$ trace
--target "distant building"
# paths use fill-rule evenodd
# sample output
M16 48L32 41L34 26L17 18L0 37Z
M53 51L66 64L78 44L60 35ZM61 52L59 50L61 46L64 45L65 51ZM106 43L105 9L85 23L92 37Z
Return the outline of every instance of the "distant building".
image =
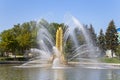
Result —
M117 28L117 29L118 41L120 44L120 28Z

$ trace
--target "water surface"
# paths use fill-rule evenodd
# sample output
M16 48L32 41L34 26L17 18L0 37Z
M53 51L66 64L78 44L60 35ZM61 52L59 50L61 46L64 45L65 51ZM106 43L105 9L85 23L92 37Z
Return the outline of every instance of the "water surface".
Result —
M0 80L120 80L120 70L118 69L97 69L81 68L76 67L72 68L59 69L45 68L22 68L12 67L16 65L0 65Z

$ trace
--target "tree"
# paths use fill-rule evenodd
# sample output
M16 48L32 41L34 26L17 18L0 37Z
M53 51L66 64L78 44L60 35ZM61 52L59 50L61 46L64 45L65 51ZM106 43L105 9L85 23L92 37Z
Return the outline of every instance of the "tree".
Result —
M91 42L92 42L95 47L97 44L97 38L93 27L91 23L90 25L89 32L90 32L90 36L92 40Z
M119 45L116 50L116 53L115 53L118 57L120 60L120 45Z
M49 27L49 23L44 19L41 19L39 23L39 27L43 27L48 28Z
M18 42L20 47L21 47L22 52L25 50L30 48L31 46L31 34L29 33L24 33L26 34L22 34L20 35L16 38Z
M55 35L58 28L61 27L62 27L63 31L63 33L64 33L67 26L63 25L65 24L52 23L51 23L48 28L49 31L52 35L55 41L55 39L56 35Z
M11 29L3 31L0 36L1 40L0 41L0 51L5 52L12 52L15 56L16 58L16 54L24 54L24 52L26 49L30 49L32 47L36 47L37 43L36 41L37 33L36 23L34 22L25 22L27 23L23 23L21 26L20 24L14 25L15 26Z
M104 54L106 50L106 46L104 45L106 45L105 36L102 29L101 28L98 38L98 45L100 49L102 54L101 53L102 57L104 55L106 54Z
M111 21L110 22L107 29L105 37L106 39L106 48L112 51L111 52L112 58L113 56L113 51L114 53L118 45L118 41L117 37L119 37L115 34L117 34L117 31L115 27L114 21L113 20Z
M32 32L33 28L33 24L31 22L31 24L28 22L25 23L23 23L20 27L20 34L17 34L16 39L19 44L18 49L19 47L20 52L23 54L25 50L30 49L33 41L35 41L31 38L33 38L32 34L33 36L33 30ZM31 27L31 25L32 25L32 26ZM16 33L17 33L17 32L16 31Z
M2 50L3 51L9 53L10 52L15 53L17 44L17 41L16 41L14 33L12 29L8 29L10 30L7 30L3 32L2 31L1 38L0 47ZM15 55L15 57L16 57L16 56Z
M30 21L30 23L29 23L31 27L31 46L32 48L36 48L37 46L37 33L38 29L37 24L35 21Z

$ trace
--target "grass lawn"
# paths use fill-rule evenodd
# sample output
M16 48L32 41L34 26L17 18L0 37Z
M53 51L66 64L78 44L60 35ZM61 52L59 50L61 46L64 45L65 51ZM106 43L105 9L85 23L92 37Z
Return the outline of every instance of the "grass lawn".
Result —
M120 59L116 58L109 58L103 57L105 58L101 58L101 61L107 63L120 63Z

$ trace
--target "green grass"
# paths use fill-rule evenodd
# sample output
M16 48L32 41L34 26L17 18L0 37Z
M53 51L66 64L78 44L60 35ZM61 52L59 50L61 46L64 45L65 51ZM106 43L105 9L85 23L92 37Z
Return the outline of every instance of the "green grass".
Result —
M105 58L101 58L101 61L107 63L120 63L120 59L116 58L107 58L103 57Z

